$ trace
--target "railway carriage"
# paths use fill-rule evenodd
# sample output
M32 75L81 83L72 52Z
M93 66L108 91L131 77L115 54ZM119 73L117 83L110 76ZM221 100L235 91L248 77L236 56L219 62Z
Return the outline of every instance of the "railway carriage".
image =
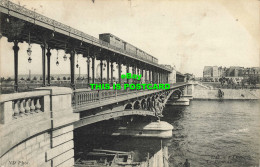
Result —
M113 35L114 34L106 33L102 33L104 34L99 34L99 39L108 43L113 46L114 46L119 49L124 50L128 53L131 53L137 55L137 57L154 63L158 64L158 59L154 57L132 45Z

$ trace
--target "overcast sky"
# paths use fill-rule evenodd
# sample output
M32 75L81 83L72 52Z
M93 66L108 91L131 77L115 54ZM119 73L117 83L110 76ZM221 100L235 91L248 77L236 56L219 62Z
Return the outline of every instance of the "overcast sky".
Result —
M189 72L198 76L202 76L203 67L207 65L228 66L237 66L254 67L259 66L259 46L260 42L259 33L260 26L259 15L260 1L256 0L168 0L144 0L140 1L132 0L95 0L95 4L91 0L63 1L39 0L35 1L29 0L24 0L19 3L29 9L36 8L36 12L68 25L96 37L101 33L111 33L140 48L159 59L159 63L175 65L179 71L184 73ZM41 73L41 50L39 45L32 45L32 63L28 64L26 51L28 44L24 43L19 45L20 49L19 54L19 74L27 74L30 68L33 74ZM3 37L0 42L1 66L1 76L13 75L14 73L12 44L7 42L7 38ZM62 59L64 52L60 50L59 54L60 66L55 65L57 55L56 51L52 50L51 63L51 73L55 74L60 73L69 73L69 61L64 62ZM81 73L86 73L86 60L79 54L79 64L81 67Z

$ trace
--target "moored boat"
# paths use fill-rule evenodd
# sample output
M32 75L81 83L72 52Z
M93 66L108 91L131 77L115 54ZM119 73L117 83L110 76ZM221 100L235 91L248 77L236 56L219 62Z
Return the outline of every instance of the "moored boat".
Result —
M77 167L100 167L104 166L123 167L134 167L140 164L139 162L134 162L133 157L133 152L126 152L110 150L97 149L93 149L93 151L88 153L87 154L86 158L82 159L83 158L78 158L76 161L74 166Z

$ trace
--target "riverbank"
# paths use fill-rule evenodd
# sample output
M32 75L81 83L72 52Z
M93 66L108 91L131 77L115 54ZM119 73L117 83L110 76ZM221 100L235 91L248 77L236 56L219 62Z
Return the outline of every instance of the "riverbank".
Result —
M193 99L206 99L210 100L219 99L223 99L240 100L255 100L260 99L260 89L220 89L224 92L224 96L220 98L219 98L218 93L218 89L209 89L203 88L199 85L194 86Z

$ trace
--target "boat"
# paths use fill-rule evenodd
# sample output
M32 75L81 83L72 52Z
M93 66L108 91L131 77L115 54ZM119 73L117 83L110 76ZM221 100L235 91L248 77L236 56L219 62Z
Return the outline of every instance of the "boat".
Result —
M140 162L134 162L133 157L133 152L126 152L110 150L98 149L93 149L93 151L87 153L87 154L86 158L78 158L76 161L74 166L77 167L101 167L105 166L120 167L134 167L140 165Z

